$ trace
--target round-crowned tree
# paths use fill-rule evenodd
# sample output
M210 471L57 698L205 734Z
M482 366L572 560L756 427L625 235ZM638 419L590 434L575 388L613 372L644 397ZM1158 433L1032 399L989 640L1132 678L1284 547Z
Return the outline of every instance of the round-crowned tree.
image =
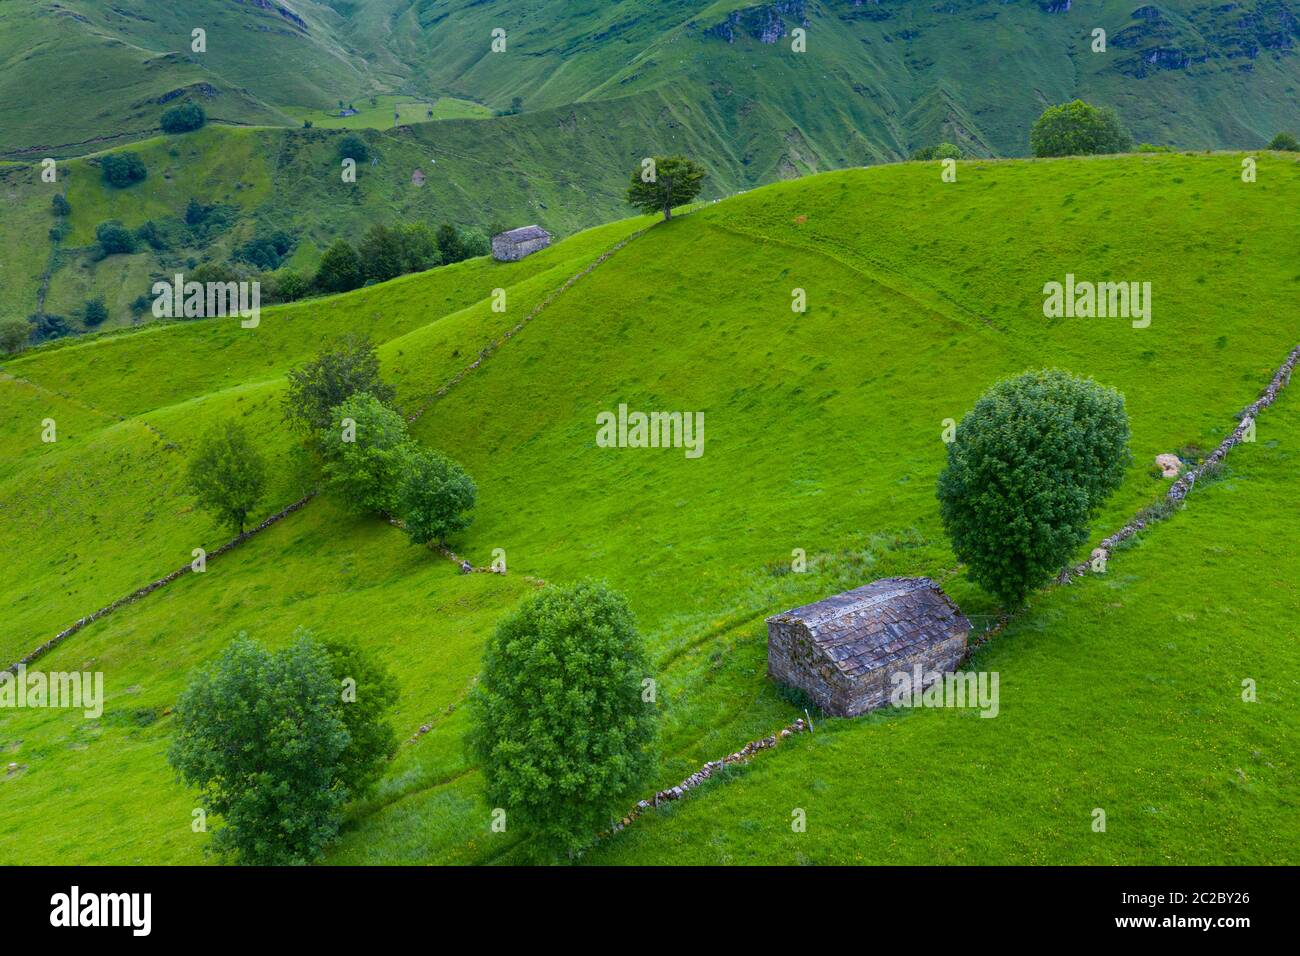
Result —
M958 557L967 564L974 581L1009 607L1020 606L1031 591L1047 582L1087 539L1090 521L1101 504L1119 486L1131 457L1128 450L1129 429L1123 398L1117 391L1060 370L1044 370L1001 381L982 397L957 428L955 440L948 445L946 466L939 477L937 491L942 519Z
M431 541L444 542L449 534L469 526L476 496L476 485L460 465L439 453L426 451L411 442L407 447L396 499L397 509L412 543L423 544Z
M265 481L265 469L263 461L251 442L245 429L239 423L229 422L210 430L198 442L189 463L188 478L199 507L212 513L222 523L241 535L249 515L262 498Z
M325 461L324 470L328 485L341 493L345 503L358 512L394 513L403 470L408 458L406 424L401 415L386 406L371 394L362 392L351 396L334 409L332 424L321 430L319 440Z
M692 202L699 194L706 171L701 165L683 155L665 157L654 157L633 172L627 194L627 203L647 214L662 213L665 221L670 219L673 208Z
M1300 152L1300 140L1297 140L1296 136L1288 132L1279 132L1270 142L1267 147L1269 150Z
M469 742L484 771L490 802L538 833L549 848L572 851L585 845L623 809L630 795L649 775L656 722L655 704L643 700L643 683L650 670L631 613L624 599L601 583L586 581L567 587L550 586L535 594L499 623L485 650L483 674L472 695L473 721Z
M175 707L175 731L167 758L182 779L200 791L206 811L221 817L211 848L242 863L258 865L300 864L315 861L338 831L344 802L369 790L396 749L396 739L387 717L397 693L389 671L350 644L319 644L309 632L300 631L291 645L271 652L240 634L216 661L195 671Z
M1044 111L1032 128L1030 138L1034 154L1039 157L1052 157L1125 152L1132 147L1132 138L1122 125L1113 110L1105 107L1095 107L1078 99L1069 103L1051 107Z

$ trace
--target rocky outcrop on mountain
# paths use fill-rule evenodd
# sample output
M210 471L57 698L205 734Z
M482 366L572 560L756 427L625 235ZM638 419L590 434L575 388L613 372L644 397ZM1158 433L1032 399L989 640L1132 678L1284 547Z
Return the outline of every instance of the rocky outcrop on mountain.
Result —
M1133 52L1116 60L1116 69L1127 75L1140 78L1165 70L1186 70L1201 64L1229 64L1242 60L1236 68L1245 71L1253 70L1252 61L1268 52L1278 56L1290 55L1300 48L1300 2L1296 0L1262 0L1249 10L1239 3L1208 4L1188 12L1186 21L1176 21L1157 4L1143 4L1132 11L1132 23L1110 36L1110 45L1116 49Z
M236 0L241 4L246 3L251 6L278 14L283 19L292 24L304 33L309 32L307 21L292 10L280 4L275 3L270 0Z
M739 37L747 36L766 44L774 44L789 34L787 20L798 26L809 27L805 0L774 0L774 2L733 10L724 21L704 29L705 36L724 40L729 44L734 44Z
M204 97L210 99L220 95L218 90L210 84L205 82L201 82L172 90L155 99L157 104L165 104L188 94Z

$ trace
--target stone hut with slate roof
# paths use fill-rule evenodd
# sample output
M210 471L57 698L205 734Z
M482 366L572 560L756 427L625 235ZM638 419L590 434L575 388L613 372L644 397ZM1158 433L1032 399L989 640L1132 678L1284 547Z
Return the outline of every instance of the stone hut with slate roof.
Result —
M771 679L803 691L829 716L855 716L887 704L896 685L893 675L903 672L911 675L919 664L929 684L939 675L952 672L965 654L970 622L932 579L924 578L888 578L767 618L769 673Z
M549 245L553 236L536 224L504 232L492 237L491 244L494 258L500 261L517 261Z

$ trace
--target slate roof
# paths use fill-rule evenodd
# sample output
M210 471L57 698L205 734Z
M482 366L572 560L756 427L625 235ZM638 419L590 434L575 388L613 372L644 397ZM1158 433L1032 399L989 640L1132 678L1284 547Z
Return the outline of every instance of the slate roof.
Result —
M509 242L518 243L544 238L550 238L550 234L539 226L535 224L507 231L497 235L493 239L503 239Z
M853 678L912 655L917 649L948 637L960 628L969 629L969 622L935 582L928 578L887 578L768 618L769 623L801 624L819 650L845 676Z

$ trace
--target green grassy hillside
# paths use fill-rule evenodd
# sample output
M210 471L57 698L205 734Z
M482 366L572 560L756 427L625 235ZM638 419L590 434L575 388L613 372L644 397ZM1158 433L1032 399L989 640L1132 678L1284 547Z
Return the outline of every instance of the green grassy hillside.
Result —
M123 0L110 6L80 0L24 4L0 3L0 101L7 103L0 155L22 162L0 167L0 240L13 251L0 266L0 321L43 312L64 317L75 334L87 298L105 296L112 328L150 319L131 307L156 279L228 257L240 244L269 230L288 230L300 239L289 267L310 271L330 240L357 236L372 222L402 218L488 227L536 222L562 235L622 216L626 177L644 155L681 150L709 168L708 199L802 175L893 161L945 139L973 155L1025 155L1030 125L1047 105L1081 97L1116 108L1138 140L1189 148L1254 148L1296 122L1292 105L1300 92L1300 0L1227 5L1195 0L1140 6L1113 0L1061 10L1044 0L962 0L937 7L894 0L705 0L507 3L499 0L232 3L186 0L159 10L145 0ZM94 226L112 215L133 228L150 219L171 228L171 247L100 260L92 242ZM354 187L342 188L328 129L368 129L381 158ZM98 184L98 154L130 144L145 156L152 174L147 182L119 192ZM155 139L162 111L186 100L202 104L218 128L190 136ZM189 235L178 219L190 197L229 205L235 220L219 234ZM49 237L51 192L62 189L73 203L72 233L58 243ZM37 163L47 155L63 160L61 185L40 183ZM206 52L190 50L192 29L206 29ZM1092 30L1106 30L1106 52L1092 52ZM806 30L806 51L792 49L795 29ZM492 51L493 30L505 30L505 49ZM423 188L410 182L417 168L429 177Z
M537 581L602 576L627 595L651 650L663 719L658 787L790 721L796 713L765 678L765 616L884 575L931 574L980 623L997 609L964 577L939 526L933 484L945 456L940 432L998 378L1032 367L1061 365L1125 392L1135 463L1095 527L1097 540L1166 489L1148 470L1156 453L1217 443L1297 341L1300 225L1285 213L1300 195L1300 163L1262 153L1256 184L1240 182L1240 154L963 163L956 184L941 183L937 164L907 164L829 174L756 190L646 230L560 296L417 419L415 436L464 463L480 487L475 524L450 543L480 565L505 548L511 574L465 576L380 521L348 518L327 495L208 567L76 634L42 661L48 669L103 668L110 698L99 724L59 711L6 711L0 718L0 748L20 769L0 776L0 862L199 862L206 837L189 831L193 800L164 764L170 708L189 671L241 632L278 644L298 626L366 644L392 667L403 689L395 724L405 744L376 795L354 808L331 863L515 861L526 833L491 834L481 779L462 751L463 701L493 622ZM1295 575L1283 555L1288 517L1279 490L1295 470L1295 397L1261 416L1258 445L1233 452L1227 478L1194 493L1188 511L1115 557L1108 575L1040 596L975 662L1003 674L1003 715L992 721L946 712L834 722L597 849L595 861L1132 862L1278 862L1300 830L1289 786L1300 716L1285 700L1294 675ZM479 259L320 302L268 310L255 331L221 319L174 323L48 346L4 363L0 515L8 608L0 649L13 660L83 614L189 560L190 549L222 540L184 493L179 476L195 436L214 420L239 416L277 466L268 514L302 492L277 406L285 371L338 332L368 330L404 409L412 412L562 283L650 222L632 219L579 234L513 266ZM1148 329L1121 319L1045 320L1041 286L1065 276L1152 282L1155 309ZM622 403L637 409L705 412L706 451L597 448L595 416ZM1112 816L1109 834L1090 843L1089 812L1100 805ZM1239 703L1241 678L1259 680L1260 704ZM790 808L809 809L808 834L789 833ZM59 443L39 444L43 418L60 420ZM809 572L788 573L794 548L808 552ZM494 287L508 290L506 314L488 309ZM807 312L791 311L793 289L807 292ZM57 838L40 823L59 813Z

